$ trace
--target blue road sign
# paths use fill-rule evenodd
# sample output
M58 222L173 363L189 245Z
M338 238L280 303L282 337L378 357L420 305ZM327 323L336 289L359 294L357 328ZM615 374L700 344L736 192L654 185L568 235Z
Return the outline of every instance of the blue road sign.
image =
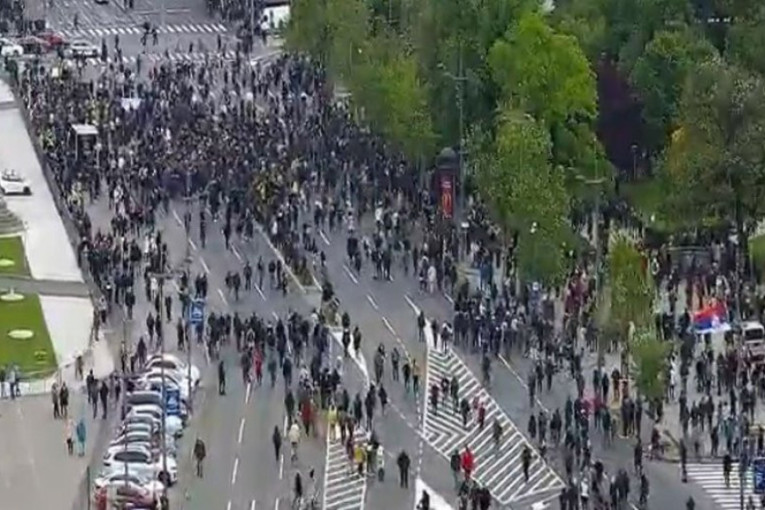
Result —
M758 458L753 461L752 467L753 469L754 487L754 492L757 494L765 494L765 458Z
M180 390L176 388L165 387L165 411L166 415L171 416L180 416L180 407L181 403Z
M204 323L204 314L205 304L204 300L198 299L192 299L189 305L189 315L188 319L190 324L194 325L198 325Z

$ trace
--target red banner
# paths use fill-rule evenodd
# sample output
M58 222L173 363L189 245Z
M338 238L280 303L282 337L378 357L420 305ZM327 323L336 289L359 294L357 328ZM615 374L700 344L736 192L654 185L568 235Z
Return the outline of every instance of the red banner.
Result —
M452 176L446 175L442 175L440 179L441 197L441 207L442 213L445 218L450 219L453 217L453 180Z

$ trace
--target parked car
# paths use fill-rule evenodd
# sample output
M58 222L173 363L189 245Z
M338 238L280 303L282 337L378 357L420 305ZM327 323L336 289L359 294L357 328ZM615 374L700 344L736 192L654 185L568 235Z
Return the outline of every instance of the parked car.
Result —
M189 372L187 364L175 355L169 354L165 354L163 355L157 355L150 357L147 361L146 366L148 370L164 367L166 371L171 370L181 377L186 377ZM193 385L194 386L199 384L201 374L199 369L192 364L190 368L190 373Z
M145 390L138 391L135 391L129 394L126 401L129 408L136 405L154 405L160 408L162 408L164 404L162 400L162 396L161 391ZM188 409L182 400L180 404L180 415L181 419L186 419L188 415Z
M113 505L112 508L126 508L137 509L154 508L156 503L156 494L152 491L143 487L124 483L111 484L94 490L94 500L99 502L101 498L109 498L109 502ZM100 508L99 503L95 503L97 507Z
M165 373L163 379L162 374L157 371L153 371L146 374L137 381L137 385L142 389L161 393L163 384L168 389L177 390L181 396L181 399L187 403L189 400L189 386L188 381L185 377L178 381L177 373Z
M177 482L178 476L178 469L176 460L170 456L163 458L160 456L155 457L149 449L137 447L128 447L130 448L113 451L107 451L103 459L103 464L105 468L116 471L123 469L127 466L129 473L132 469L139 476L161 481L168 485L172 485ZM167 472L163 471L165 463L167 467Z
M42 55L47 53L52 49L46 40L32 35L28 35L18 39L16 42L23 48L25 55Z
M71 43L69 47L69 52L70 50L72 56L76 58L94 58L100 56L100 50L94 45L88 41L84 40L78 40Z
M127 417L136 416L148 416L157 423L157 426L161 427L163 415L162 408L154 405L139 405L135 406L131 406L129 411ZM175 437L180 437L183 433L184 428L182 419L177 416L165 416L165 429L168 436Z
M153 432L150 427L146 427L146 430L138 429L134 429L119 433L110 443L110 446L123 446L135 443L150 444L154 448L161 449L161 436L159 432ZM176 444L174 439L168 435L165 444L166 451L172 454L176 454Z
M68 47L68 41L63 35L51 30L46 30L36 35L40 38L46 41L51 48L56 49L60 47Z
M7 38L0 38L0 57L18 57L24 55L24 50L22 46L11 40Z
M119 484L142 488L150 491L156 495L164 491L164 484L156 479L146 478L139 476L133 469L132 471L129 466L127 475L123 469L122 471L110 470L108 469L101 473L94 481L94 488L96 490L113 485Z
M6 169L0 175L0 193L7 195L31 195L31 184L24 177L14 170Z

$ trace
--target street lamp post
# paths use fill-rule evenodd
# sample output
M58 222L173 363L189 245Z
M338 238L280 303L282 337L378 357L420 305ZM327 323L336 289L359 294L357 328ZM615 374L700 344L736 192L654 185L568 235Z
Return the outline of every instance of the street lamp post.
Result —
M159 305L157 323L159 328L157 332L160 337L160 356L163 361L160 365L161 393L162 406L161 435L161 442L162 468L163 478L167 477L167 439L166 434L167 406L166 385L164 360L166 352L166 340L163 332L164 312L164 286L165 280L174 278L173 272L149 272L149 278L156 279ZM164 494L167 494L168 479L164 479Z
M604 177L594 178L588 178L578 173L576 179L587 186L592 187L596 189L595 204L593 215L593 241L595 252L595 300L596 305L599 303L600 295L601 275L600 277L601 267L601 256L602 250L600 244L600 230L599 232L600 216L601 187L606 181ZM604 355L602 341L597 341L598 355L598 370L601 370L604 363Z
M437 64L444 76L453 81L458 105L459 154L458 163L459 187L459 203L461 216L464 217L465 203L465 184L464 165L463 161L464 157L464 101L465 83L468 79L464 72L463 55L463 51L460 43L458 59L458 69L456 75L446 70L444 64Z
M191 219L191 173L187 170L186 174L185 191L185 215L188 220L188 226L186 247L184 263L187 282L185 287L180 290L185 293L185 298L183 301L182 314L183 318L185 342L187 349L187 387L188 403L190 406L192 401L191 360L191 352L192 346L188 313L189 311L191 295L189 291L190 281L190 276L189 271L191 260L190 248L191 244L190 233Z

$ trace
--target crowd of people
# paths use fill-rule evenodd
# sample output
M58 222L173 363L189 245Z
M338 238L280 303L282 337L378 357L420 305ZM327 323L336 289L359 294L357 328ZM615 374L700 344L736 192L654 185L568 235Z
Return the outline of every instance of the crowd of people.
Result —
M318 229L347 228L351 235L347 254L358 272L368 263L376 279L390 279L396 272L418 279L423 292L444 291L455 297L453 321L436 327L439 339L481 356L485 381L490 382L492 359L500 353L531 358L535 367L527 374L531 405L557 376L573 379L577 391L560 411L532 413L527 432L543 447L562 445L564 465L571 482L561 499L563 505L586 498L619 501L628 499L630 477L624 470L613 474L606 490L603 470L592 457L592 430L601 433L606 446L617 433L634 437L639 499L645 501L649 491L641 460L644 414L661 420L665 403L678 401L684 436L678 445L683 457L689 446L697 454L738 454L750 433L751 411L765 380L732 339L721 349L693 335L691 313L713 296L745 317L759 314L762 307L750 287L738 292L735 247L728 240L710 241L706 263L680 260L665 244L643 245L647 266L670 305L656 315L657 329L675 345L666 398L645 403L626 382L626 362L586 375L582 362L596 346L594 258L580 258L564 289L516 286L511 265L497 276L498 261L512 258L512 249L504 249L479 202L464 213L470 227L462 235L439 222L433 193L419 189L416 169L378 139L356 125L328 88L322 70L300 57L283 56L268 65L248 66L242 56L229 63L210 57L206 63L156 63L143 70L116 63L88 81L76 75L53 76L46 67L27 67L19 78L18 89L44 149L45 158L80 233L79 256L103 291L108 305L124 305L131 318L136 299L136 280L167 269L169 248L160 235L146 235L171 198L192 194L209 207L209 217L183 218L189 230L196 230L204 247L208 221L221 219L227 244L232 236L250 238L260 226L284 255L285 269L279 261L258 261L255 267L243 268L245 290L254 277L262 288L264 272L283 292L288 292L287 269L309 285L325 259L316 238ZM273 382L278 368L288 378L286 346L292 347L298 372L306 370L323 408L337 414L338 427L350 416L356 424L365 422L362 411L383 401L381 384L352 399L338 384L335 366L325 373L315 357L301 355L305 346L313 344L321 362L328 340L316 321L295 316L271 325L258 318L214 313L196 335L215 360L221 344L232 337L252 370L265 364ZM121 357L123 370L140 362L141 353L162 337L160 307L171 320L172 298L167 293L161 306L156 295L148 295L156 310L146 318L147 338ZM104 194L115 212L109 225L94 226L85 205ZM227 16L247 20L251 2L219 2L209 4ZM617 204L605 211L600 237L626 223ZM479 268L480 280L473 288L458 278L457 267L462 261ZM182 287L197 296L206 294L206 276L185 274ZM562 329L555 328L555 299L564 301L565 319ZM71 126L89 123L97 128L98 138L77 134ZM292 394L292 416L302 415L306 394ZM372 234L355 224L368 213L375 218ZM654 454L664 449L654 429L648 449ZM177 345L182 349L190 336L178 322ZM225 284L238 295L242 282L236 273ZM696 377L696 391L688 391L688 378ZM682 287L688 309L677 304ZM703 438L698 430L709 432L709 448ZM347 325L348 345L356 339ZM273 359L264 354L269 348L278 354Z

